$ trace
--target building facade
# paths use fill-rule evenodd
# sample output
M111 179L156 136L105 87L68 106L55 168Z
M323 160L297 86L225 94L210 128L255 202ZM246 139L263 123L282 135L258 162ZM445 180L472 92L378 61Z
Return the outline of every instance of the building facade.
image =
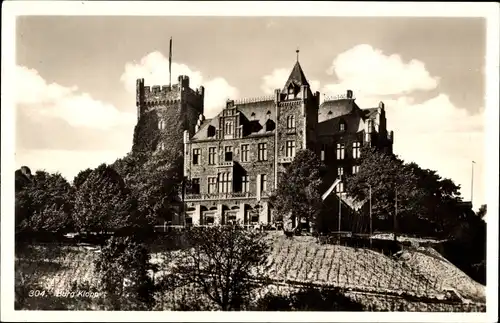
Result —
M277 186L279 179L300 149L309 149L315 151L327 166L328 172L325 182L330 184L343 175L356 172L359 167L360 150L363 145L370 144L392 153L393 133L387 131L385 111L382 101L377 108L362 109L357 106L352 91L348 90L345 95L326 99L320 105L320 93L312 91L298 60L282 89L275 90L274 95L269 97L238 100L228 100L217 116L207 120L203 114L204 89L193 90L189 88L189 77L179 76L179 84L168 87L145 87L143 79L137 80L137 102L139 118L134 137L134 150L139 151L151 151L160 150L173 143L182 145L184 157L184 175L188 184L183 195L184 212L174 222L178 224L210 225L223 224L239 221L246 225L273 223L273 207L268 199ZM343 186L342 181L337 187L337 194L341 193ZM141 130L147 140L139 140Z

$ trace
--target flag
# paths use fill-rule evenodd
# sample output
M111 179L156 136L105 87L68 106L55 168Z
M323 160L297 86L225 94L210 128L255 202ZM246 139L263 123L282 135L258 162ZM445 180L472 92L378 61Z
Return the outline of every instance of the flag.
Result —
M171 84L171 72L172 56L172 37L170 38L169 55L169 84Z

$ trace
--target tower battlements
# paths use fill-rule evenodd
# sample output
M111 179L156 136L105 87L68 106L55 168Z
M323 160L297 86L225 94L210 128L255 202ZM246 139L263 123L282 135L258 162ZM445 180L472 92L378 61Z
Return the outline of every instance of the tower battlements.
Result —
M138 118L148 109L153 107L168 106L173 105L171 104L186 103L196 107L203 107L204 97L204 87L202 86L194 90L189 87L189 77L182 75L178 77L178 83L171 85L158 85L146 86L143 78L136 80L136 104L138 111Z

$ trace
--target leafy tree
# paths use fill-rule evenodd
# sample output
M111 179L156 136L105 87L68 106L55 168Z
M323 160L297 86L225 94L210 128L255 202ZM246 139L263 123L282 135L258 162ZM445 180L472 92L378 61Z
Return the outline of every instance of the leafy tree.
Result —
M111 167L105 164L102 164L94 170L76 193L75 201L74 220L76 225L79 229L84 231L101 232L110 229L117 229L133 225L142 225L141 219L137 217L136 209L136 204L121 176Z
M129 185L129 182L134 180L137 175L143 171L144 171L143 167L145 163L153 157L153 155L149 153L136 152L134 153L130 153L123 157L118 159L111 165L117 173L121 175L127 185Z
M73 186L77 189L79 189L87 179L90 174L92 173L92 169L88 168L86 169L81 171L77 174L73 180Z
M21 168L15 171L15 190L16 192L20 191L26 187L28 185L32 184L33 178L31 171L27 166L22 166Z
M347 181L346 190L348 194L358 201L366 201L369 196L369 186L371 186L372 194L372 215L374 219L374 228L376 227L388 230L393 229L397 231L400 220L418 215L422 210L421 203L423 195L422 191L418 186L419 179L412 169L396 156L379 151L375 148L369 147L363 147L361 154L361 162L359 172L354 175L348 176Z
M178 262L172 275L166 279L171 283L166 285L174 288L184 284L193 284L199 289L222 310L240 310L248 300L249 294L255 286L252 282L252 278L259 277L259 266L263 265L267 258L268 246L264 240L261 232L244 230L237 226L217 226L209 228L195 228L186 232L188 241L193 247L182 251Z
M96 268L99 273L101 288L106 294L107 305L113 310L147 310L152 309L154 302L154 283L152 279L149 275L149 270L153 269L150 263L150 256L148 251L143 245L133 241L131 237L121 238L113 237L109 239L107 244L102 250L95 262Z
M488 205L484 204L482 205L481 205L477 213L477 217L478 215L481 219L485 219L484 218L487 213L487 206Z
M53 174L43 171L37 171L30 181L17 191L15 204L16 212L16 226L18 230L25 231L45 231L58 232L69 229L72 227L71 214L73 207L73 191L71 186L61 174L57 173Z
M460 196L460 186L455 184L451 179L443 178L438 175L436 171L421 168L415 163L411 163L407 165L413 173L418 177L417 186L419 190L423 193L420 212L416 215L415 220L420 221L420 225L417 223L408 223L409 229L421 229L423 234L426 228L434 232L425 232L428 233L436 233L441 234L448 231L458 224L460 211L460 204L462 200Z
M180 197L182 185L183 173L182 165L183 157L178 152L166 150L153 155L150 159L141 166L139 171L129 176L128 184L130 187L134 196L137 200L138 206L138 211L142 217L146 219L149 224L152 224L160 219L167 221L171 221L175 215L175 211L173 211L173 206L180 201Z
M321 175L323 166L317 155L314 152L304 149L297 152L296 156L279 182L276 192L271 199L272 203L275 207L278 218L282 218L285 223L295 223L293 230L297 229L303 218L308 222L315 222L316 218L319 213L322 204L320 188L322 178Z

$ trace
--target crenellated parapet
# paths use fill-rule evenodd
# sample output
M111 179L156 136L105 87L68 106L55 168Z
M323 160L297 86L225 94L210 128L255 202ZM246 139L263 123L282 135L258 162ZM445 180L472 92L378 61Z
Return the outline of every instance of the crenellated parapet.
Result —
M144 79L137 79L136 84L136 104L138 111L138 119L143 114L155 107L162 108L181 105L185 103L197 109L201 113L203 113L203 104L205 91L203 85L194 90L189 87L189 76L178 76L178 83L173 85L158 85L146 86L144 83Z

